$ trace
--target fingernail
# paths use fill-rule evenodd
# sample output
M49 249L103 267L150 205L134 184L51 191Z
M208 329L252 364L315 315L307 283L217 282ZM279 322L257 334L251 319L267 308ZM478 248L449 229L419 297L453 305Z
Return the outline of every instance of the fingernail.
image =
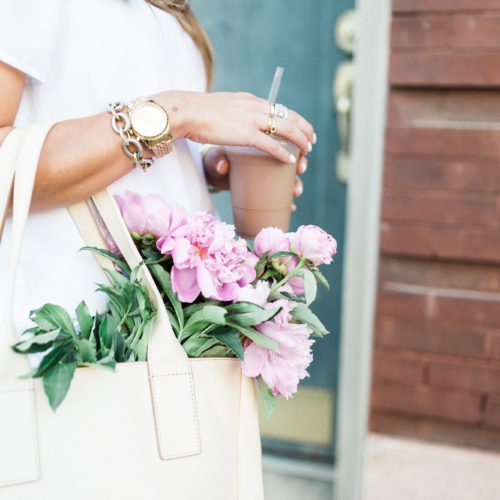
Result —
M307 146L307 151L310 152L311 152L312 148L312 144L308 141Z
M303 187L300 183L298 186L297 184L296 190L297 196L298 196L302 195L303 191Z
M316 144L317 140L317 137L315 132L313 135L313 141L312 139L313 144Z
M224 159L220 159L217 163L215 168L218 173L220 174L222 168L225 163L226 160Z
M302 174L306 172L307 168L307 161L304 157L301 162L301 168Z
M296 155L290 154L289 159L289 163L296 163L297 159L295 156Z

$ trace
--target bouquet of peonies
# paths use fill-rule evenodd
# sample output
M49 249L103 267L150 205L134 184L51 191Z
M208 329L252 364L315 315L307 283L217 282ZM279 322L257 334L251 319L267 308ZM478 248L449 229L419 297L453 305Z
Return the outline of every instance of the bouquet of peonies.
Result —
M329 332L309 307L316 297L317 283L330 288L318 265L329 264L336 252L336 240L316 226L302 226L293 234L271 227L260 230L251 249L243 239L235 237L234 228L205 212L187 213L181 208L167 203L158 195L140 196L127 190L123 197L116 197L125 222L162 295L172 327L180 343L190 357L237 357L241 359L243 374L256 380L260 388L267 414L273 414L277 396L291 397L296 391L299 381L308 376L307 369L312 360L312 337L321 337ZM116 362L144 361L155 315L145 289L137 279L138 268L131 270L120 257L113 241L108 238L109 251L90 247L116 264L116 271L105 270L112 285L99 285L98 290L109 296L109 311L92 316L83 301L72 316L60 306L48 304L30 314L35 326L23 333L28 335L12 348L20 354L45 353L40 365L26 376L41 377L51 406L56 409L66 395L77 366L96 366L114 369Z
M261 230L255 238L253 250L242 238L236 238L233 227L204 212L186 213L182 208L167 203L158 195L140 196L127 190L123 197L116 198L126 224L141 254L163 293L164 300L174 332L190 357L238 356L242 361L243 374L256 379L263 395L265 409L269 416L274 411L276 397L282 395L287 398L296 392L299 381L308 376L307 369L312 360L311 346L314 342L311 337L321 337L328 333L321 322L309 307L316 297L317 283L330 288L318 265L329 264L336 252L336 240L317 226L302 226L294 233L285 234L282 230L270 227Z

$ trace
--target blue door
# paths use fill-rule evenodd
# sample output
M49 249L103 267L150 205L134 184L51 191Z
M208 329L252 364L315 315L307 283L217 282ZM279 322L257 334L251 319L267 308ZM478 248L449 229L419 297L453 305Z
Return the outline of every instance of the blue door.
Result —
M292 217L291 230L295 230L300 224L314 224L323 228L338 240L339 250L334 263L325 270L332 288L331 292L321 291L314 308L332 334L317 342L314 347L314 361L310 370L310 378L303 381L298 393L289 401L280 401L274 417L269 421L263 416L261 423L264 449L289 455L316 457L331 461L333 457L335 433L335 414L339 357L342 270L346 187L336 176L336 158L340 145L332 94L332 82L337 66L348 57L337 48L334 39L334 30L337 18L354 4L354 0L192 0L192 7L211 38L216 52L216 76L214 89L228 91L248 91L262 97L267 97L276 65L284 66L285 72L277 100L305 116L315 127L318 141L309 157L308 169L303 178L305 186L304 193L296 202L298 209ZM228 193L216 195L215 201L224 220L231 222L231 212Z

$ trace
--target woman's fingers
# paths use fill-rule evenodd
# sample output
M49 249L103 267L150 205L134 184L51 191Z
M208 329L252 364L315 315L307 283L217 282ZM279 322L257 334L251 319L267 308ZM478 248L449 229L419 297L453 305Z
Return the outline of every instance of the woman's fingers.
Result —
M308 162L306 156L303 154L301 154L297 163L297 173L300 174L304 174L306 171Z
M296 175L294 190L294 196L297 197L302 195L303 191L303 183L301 179L297 176Z

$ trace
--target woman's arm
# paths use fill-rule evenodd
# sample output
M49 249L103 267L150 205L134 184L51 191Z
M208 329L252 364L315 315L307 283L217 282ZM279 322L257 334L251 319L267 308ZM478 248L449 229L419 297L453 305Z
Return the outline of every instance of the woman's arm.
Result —
M40 210L60 206L65 206L84 199L104 188L134 168L132 161L122 152L121 139L111 128L111 115L105 112L98 115L59 122L51 130L42 151L34 188L32 210ZM289 153L274 140L262 133L268 126L269 105L267 101L246 93L204 93L170 91L151 96L169 112L174 141L181 138L188 138L198 142L254 146L274 156L282 161L288 161ZM0 61L0 142L12 127L23 94L25 75ZM288 120L276 119L278 133L295 143L303 152L307 152L314 135L312 126L296 113L290 111Z

